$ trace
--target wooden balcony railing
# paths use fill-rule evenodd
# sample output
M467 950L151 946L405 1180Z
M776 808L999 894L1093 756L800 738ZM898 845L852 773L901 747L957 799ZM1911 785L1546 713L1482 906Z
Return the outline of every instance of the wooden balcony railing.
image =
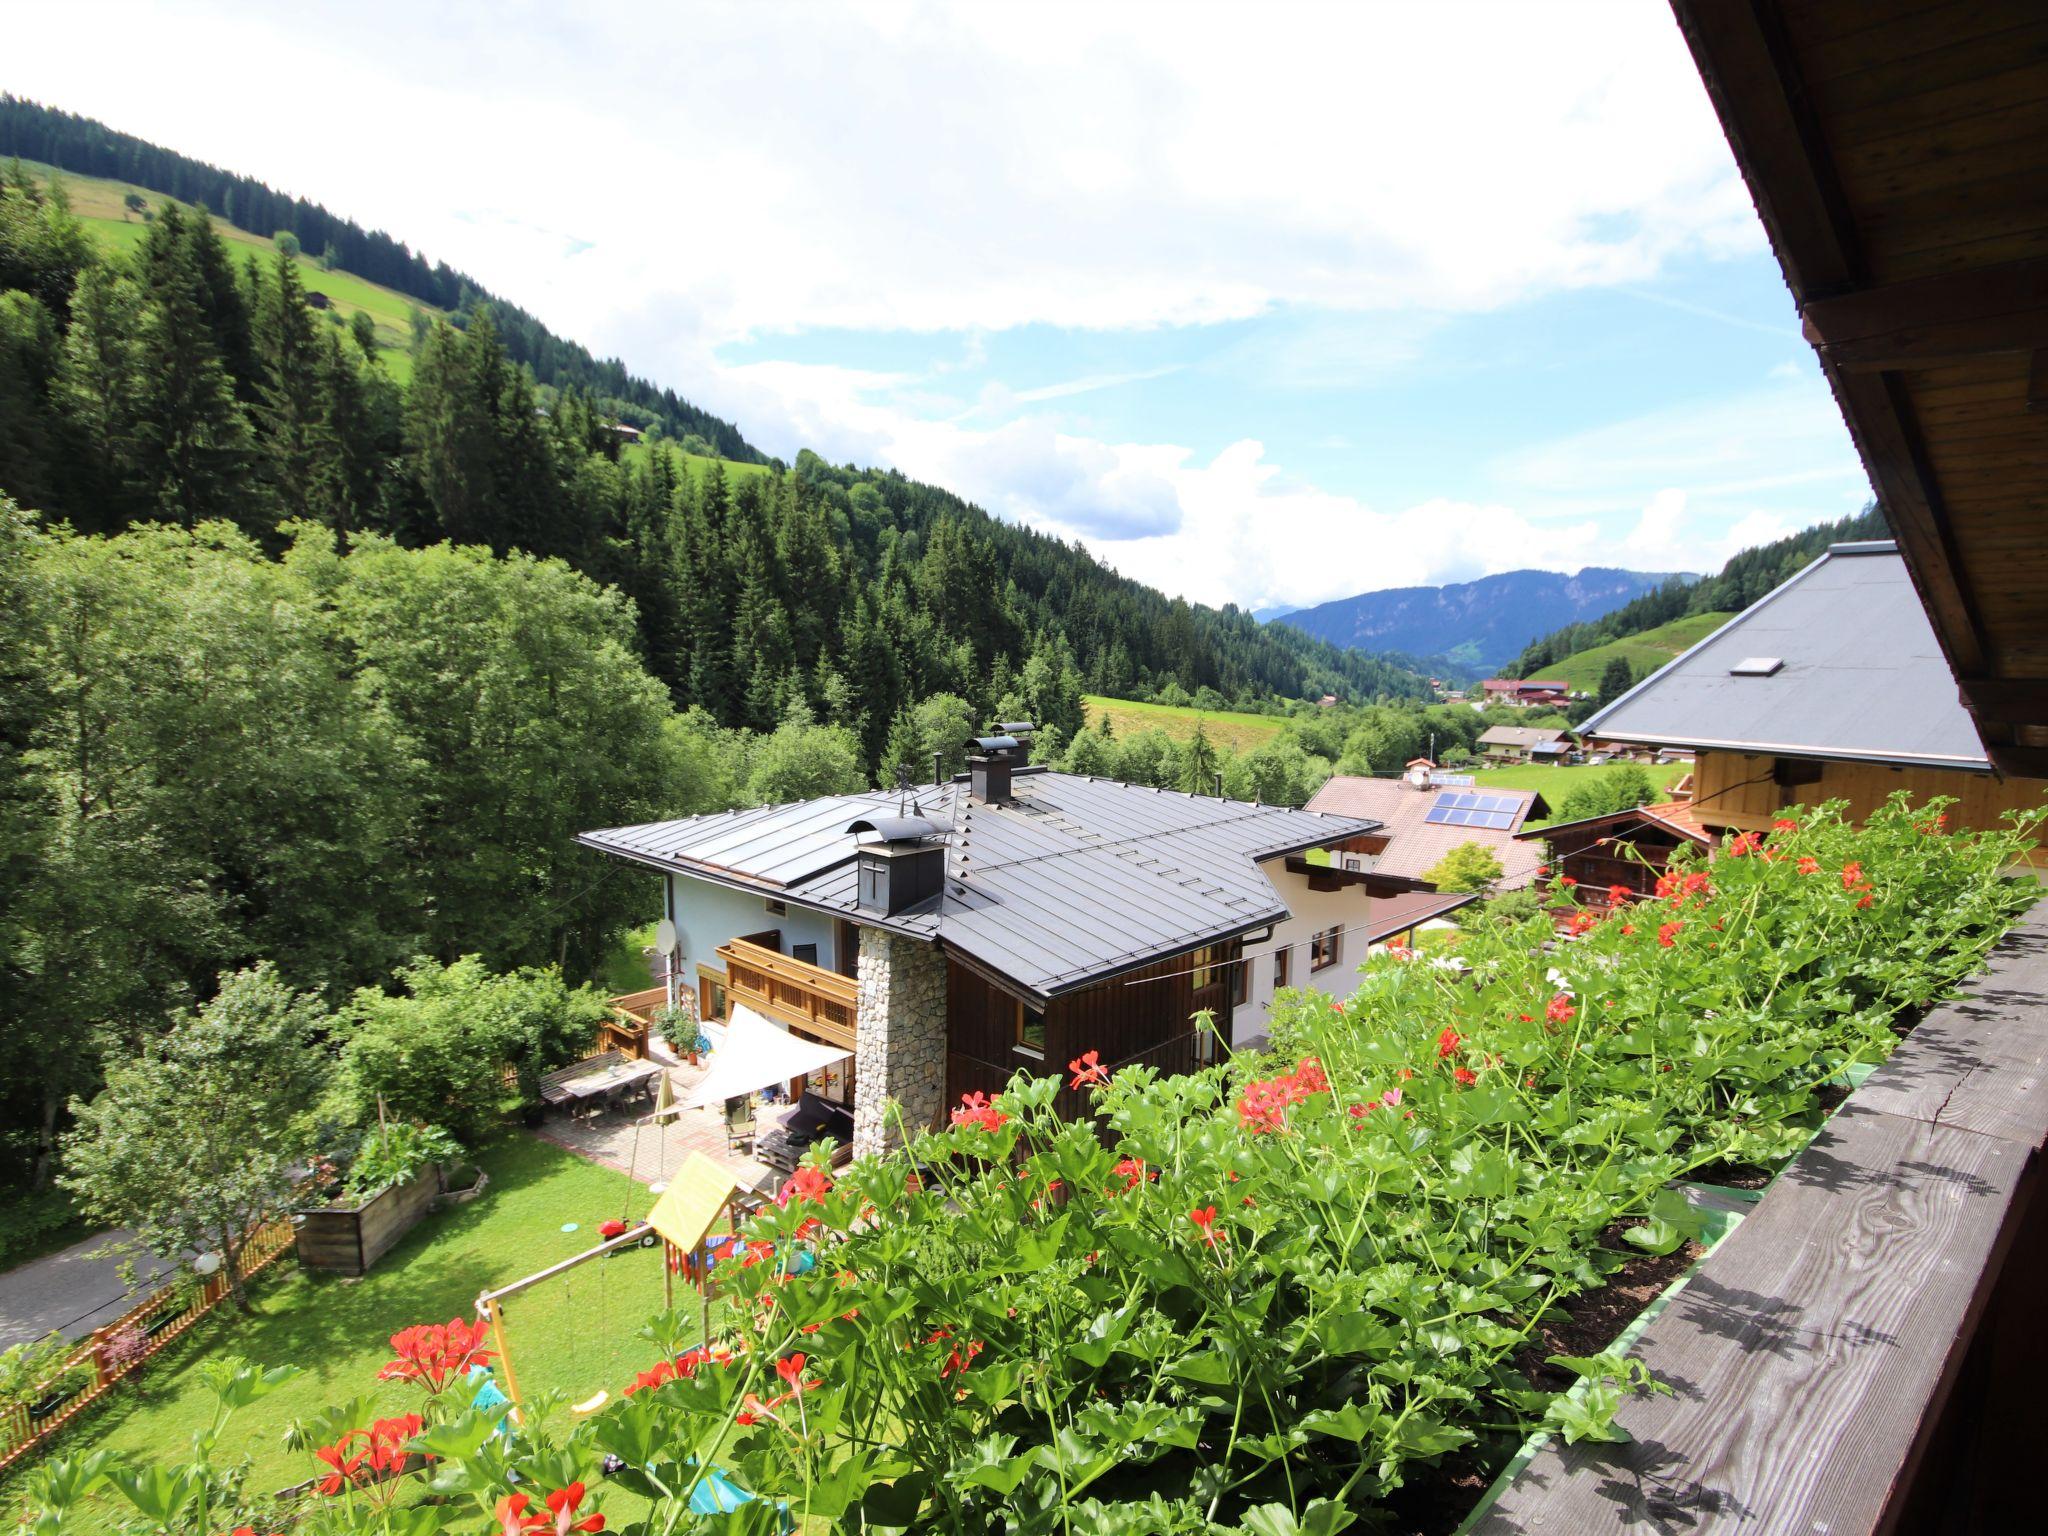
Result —
M854 1048L858 994L855 980L743 939L734 939L715 951L726 967L729 1000L744 1003L769 1017L846 1048Z

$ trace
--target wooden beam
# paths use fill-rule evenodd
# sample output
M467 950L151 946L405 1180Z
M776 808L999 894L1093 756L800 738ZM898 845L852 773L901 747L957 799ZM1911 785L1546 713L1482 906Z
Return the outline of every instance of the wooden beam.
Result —
M1770 0L1672 0L1672 6L1796 299L1800 300L1857 286L1867 275L1856 227L1776 5Z
M1974 619L1976 607L1965 585L1949 519L1902 385L1896 375L1852 374L1829 366L1823 364L1856 444L1952 670L1957 677L1988 674L1988 649Z
M2030 360L2026 404L2027 410L2031 412L2048 412L2048 347L2034 351Z
M2048 747L2027 746L2001 742L1986 742L1986 752L1994 768L2009 777L2048 779Z
M1819 345L1835 347L1903 334L1933 333L2048 313L2048 259L2035 259L1954 271L1808 300L1802 307L1803 324Z
M2048 679L1964 677L1958 679L1959 696L1963 705L1973 713L2008 723L2048 725Z

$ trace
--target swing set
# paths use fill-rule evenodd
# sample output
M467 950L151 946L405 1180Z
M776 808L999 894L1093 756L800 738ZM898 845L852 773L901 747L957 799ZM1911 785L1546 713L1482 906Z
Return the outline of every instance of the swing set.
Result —
M637 1223L630 1217L642 1129L672 1112L664 1074L660 1105L636 1124L619 1215L599 1225L602 1240L593 1247L478 1296L475 1310L490 1325L504 1391L512 1403L511 1416L517 1421L521 1396L508 1343L503 1303L520 1294L560 1279L567 1290L568 1278L585 1265L634 1248L662 1246L664 1307L674 1309L677 1274L697 1289L703 1338L709 1340L711 1292L709 1272L712 1229L723 1219L735 1240L743 1217L739 1186L729 1169L701 1153L692 1152L669 1184L652 1186L659 1199ZM596 1412L609 1401L609 1390L601 1386L594 1394L574 1404L571 1411L580 1416ZM596 1315L606 1324L604 1269L599 1269ZM566 1223L563 1230L575 1231L576 1223Z

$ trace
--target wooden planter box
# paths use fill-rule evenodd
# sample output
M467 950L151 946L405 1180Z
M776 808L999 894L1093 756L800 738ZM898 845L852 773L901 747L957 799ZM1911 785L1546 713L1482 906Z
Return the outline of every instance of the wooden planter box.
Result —
M354 1276L362 1275L431 1209L442 1188L442 1169L433 1166L406 1183L391 1185L358 1205L318 1208L295 1213L296 1249L300 1263L307 1268Z

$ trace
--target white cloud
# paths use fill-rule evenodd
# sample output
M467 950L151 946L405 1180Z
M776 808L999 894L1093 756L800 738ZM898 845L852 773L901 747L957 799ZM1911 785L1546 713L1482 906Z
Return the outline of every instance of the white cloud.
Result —
M1656 5L1243 6L1186 4L590 7L442 6L359 0L344 27L317 9L215 0L210 4L29 6L10 18L8 85L324 200L466 270L598 348L648 361L634 315L657 306L675 337L701 346L742 335L821 326L929 330L1051 325L1120 328L1211 321L1292 305L1368 311L1487 308L1559 288L1646 280L1676 254L1758 248L1756 223L1677 29ZM188 70L165 67L202 47L237 89L194 93Z

